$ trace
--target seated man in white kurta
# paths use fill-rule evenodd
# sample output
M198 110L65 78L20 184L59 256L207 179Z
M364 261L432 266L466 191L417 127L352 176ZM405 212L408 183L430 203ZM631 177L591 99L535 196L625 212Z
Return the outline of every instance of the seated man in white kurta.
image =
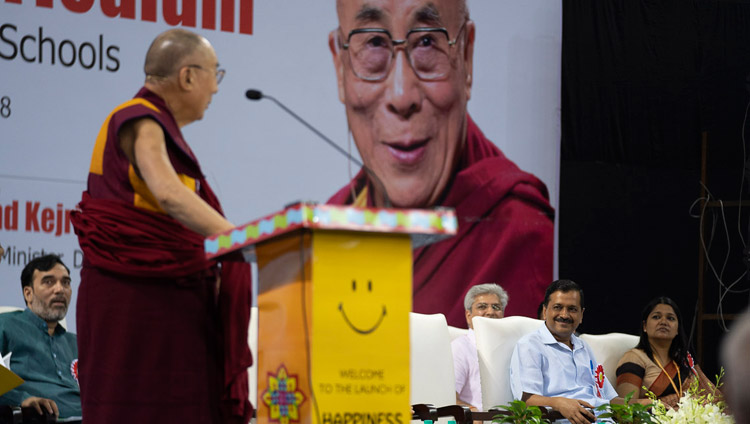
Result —
M472 317L481 316L492 318L503 318L505 309L508 303L509 297L506 291L498 285L493 283L474 285L466 294L464 301L466 319L469 329L468 333L454 340L451 345L454 361L456 396L457 403L468 406L473 410L482 410L482 399L479 370L475 335L473 331Z

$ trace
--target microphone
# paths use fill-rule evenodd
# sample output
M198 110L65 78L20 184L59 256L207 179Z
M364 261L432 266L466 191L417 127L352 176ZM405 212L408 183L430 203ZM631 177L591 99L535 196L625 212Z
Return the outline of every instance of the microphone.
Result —
M271 100L286 112L297 120L349 160L359 166L372 178L382 191L386 208L392 207L384 185L377 175L370 169L326 136L278 100L270 95L264 94L259 90L249 89L245 92L247 99L255 101L265 98Z
M249 89L246 92L246 97L251 100L259 100L263 98L263 95L259 90Z

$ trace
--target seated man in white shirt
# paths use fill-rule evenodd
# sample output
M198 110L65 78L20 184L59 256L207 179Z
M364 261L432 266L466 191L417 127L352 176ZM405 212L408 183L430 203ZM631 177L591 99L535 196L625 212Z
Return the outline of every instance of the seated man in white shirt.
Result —
M509 297L506 291L498 285L493 283L474 285L466 294L464 301L466 319L469 329L467 334L454 340L451 345L453 355L457 404L468 406L473 410L482 410L482 399L479 370L475 335L473 331L472 317L481 316L492 318L503 318L505 309L508 303Z
M570 423L579 424L594 422L596 418L589 409L611 402L622 403L622 398L617 398L617 393L606 378L602 367L597 362L589 346L574 334L582 320L584 309L583 290L572 280L559 280L552 283L546 291L542 313L545 323L540 329L519 339L511 359L511 387L514 398L522 400L531 406L547 406L559 411ZM651 402L647 399L640 399L644 405Z

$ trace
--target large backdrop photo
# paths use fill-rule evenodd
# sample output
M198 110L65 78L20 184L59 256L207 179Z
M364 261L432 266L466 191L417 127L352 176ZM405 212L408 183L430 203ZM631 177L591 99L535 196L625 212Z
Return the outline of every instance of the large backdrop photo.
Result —
M75 332L76 290L83 257L68 216L85 191L91 153L100 126L112 108L135 94L144 81L143 62L147 47L156 35L172 26L193 30L211 40L226 75L202 120L184 128L185 135L222 204L229 220L238 225L282 209L285 205L298 200L324 202L360 170L322 142L319 138L267 99L252 103L244 93L254 88L276 98L357 157L357 151L349 136L344 108L339 99L328 34L338 26L335 1L313 2L298 0L283 2L243 0L95 0L4 0L0 2L0 243L6 250L0 261L0 304L23 307L19 278L22 268L32 258L48 252L60 254L72 271L74 295L67 319L68 328ZM562 3L539 0L469 1L470 17L476 24L472 96L467 109L484 134L522 169L535 175L548 187L551 205L557 210L560 127L560 55L562 31Z

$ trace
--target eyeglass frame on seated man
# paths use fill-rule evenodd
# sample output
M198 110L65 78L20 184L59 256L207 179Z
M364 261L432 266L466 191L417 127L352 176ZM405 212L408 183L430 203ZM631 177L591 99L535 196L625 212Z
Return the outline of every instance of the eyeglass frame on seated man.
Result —
M349 64L354 75L360 79L366 81L377 82L385 80L390 72L397 48L402 47L404 50L410 66L414 72L420 79L428 81L435 81L443 79L448 75L448 71L442 74L434 77L424 77L415 67L412 57L409 53L409 46L407 43L411 34L418 33L427 33L436 32L444 34L448 43L449 50L455 46L464 31L468 20L465 20L454 39L450 39L447 28L443 27L421 27L410 29L406 34L405 38L400 40L394 40L390 32L383 28L360 28L351 30L346 38L347 42L343 43L339 40L339 44L343 50L349 52L350 42L353 35L364 33L378 33L387 35L391 43L389 47L391 54L388 60L387 67L383 70L383 75L376 77L364 77L359 74L352 62L351 55L347 55L349 60ZM456 59L451 55L451 50L446 54L450 63ZM339 26L339 31L341 34L342 30Z
M473 308L477 309L479 311L483 311L489 308L491 308L496 312L503 312L503 308L501 303L492 303L490 304L486 303L479 303L475 305L473 305Z

